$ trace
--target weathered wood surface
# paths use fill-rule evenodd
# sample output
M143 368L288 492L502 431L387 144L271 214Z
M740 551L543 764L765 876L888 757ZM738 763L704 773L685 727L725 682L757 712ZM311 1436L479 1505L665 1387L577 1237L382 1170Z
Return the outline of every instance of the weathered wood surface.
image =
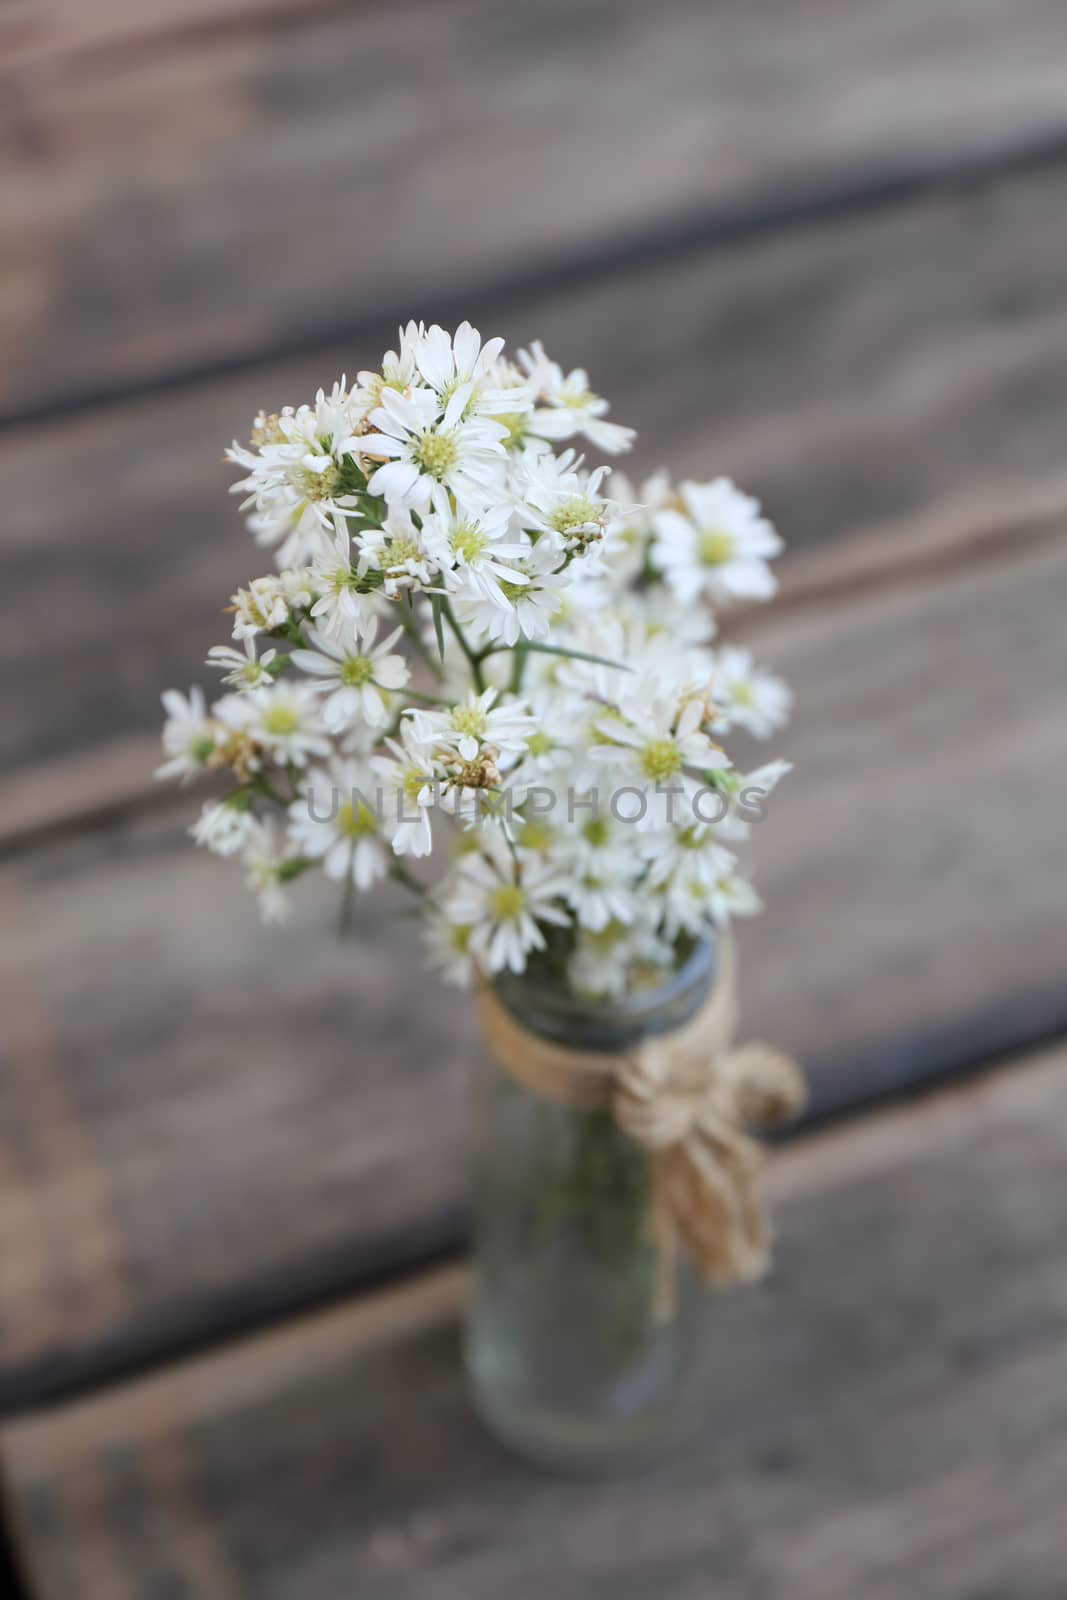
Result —
M651 1474L601 1484L553 1479L506 1457L471 1417L461 1386L456 1320L466 1287L459 1268L291 1326L3 1432L1 1444L24 1562L40 1600L140 1600L167 1593L207 1600L329 1600L356 1593L364 1600L476 1600L531 1596L751 1600L788 1594L790 1600L976 1600L1061 1600L1067 1484L1067 1193L1067 1054L1062 1050L909 1110L872 1117L778 1154L771 1174L779 1231L776 1272L762 1289L724 1298L707 1330L718 1373L697 1439Z
M651 9L640 0L536 0L516 9L484 0L411 0L399 7L314 3L88 7L69 1L11 17L3 73L6 265L0 303L0 409L7 413L238 356L394 311L422 311L449 284L464 291L601 251L611 258L619 235L640 237L681 214L756 212L832 186L1019 142L1065 122L1067 43L1059 0L938 0L885 7L874 0L769 0L757 7L675 0Z
M1007 503L1063 470L1063 416L1067 414L1067 287L1060 265L1067 252L1064 171L1057 170L827 227L812 226L736 250L709 249L623 273L595 287L524 299L483 322L521 342L536 334L589 368L615 402L615 414L641 428L637 471L669 460L680 474L729 471L763 497L795 550L905 517L937 517L958 501ZM246 429L257 406L302 397L358 358L379 358L388 332L357 349L323 351L252 374L13 433L0 440L0 468L8 509L0 534L8 590L29 601L8 611L0 640L0 770L72 755L159 726L159 688L208 676L199 663L226 631L221 609L233 587L267 563L241 529L220 457L223 444ZM39 594L64 619L41 652ZM23 693L20 663L33 658L34 694Z
M335 945L333 901L309 884L288 932L258 930L237 869L195 852L172 813L103 828L12 860L0 877L0 1227L0 1403L8 1405L456 1245L464 1193L464 1069L472 1046L467 1003L423 978L413 923L383 927L384 909L367 904L355 947ZM812 1069L817 1109L844 1105L994 1054L1067 1025L1064 833L1067 544L1057 527L1011 554L993 540L970 565L929 572L767 616L753 642L796 685L798 717L782 749L799 763L752 842L753 861L771 913L741 933L745 1028L793 1047Z

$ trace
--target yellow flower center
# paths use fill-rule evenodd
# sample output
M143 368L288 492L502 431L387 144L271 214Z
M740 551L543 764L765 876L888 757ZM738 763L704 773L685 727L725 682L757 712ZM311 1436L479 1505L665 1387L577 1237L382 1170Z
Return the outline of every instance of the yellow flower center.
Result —
M288 735L296 731L299 725L299 718L297 712L290 706L282 704L271 706L265 714L263 725L268 733L278 736Z
M405 770L401 782L402 793L405 801L409 806L413 807L417 805L420 794L428 781L427 774L417 766L411 765Z
M373 812L361 801L354 804L351 799L342 803L339 810L337 822L338 831L351 839L361 839L376 832L377 822Z
M486 730L487 720L485 712L477 706L461 706L454 709L451 716L451 723L454 731L463 736L469 735L480 739Z
M339 469L334 465L321 472L301 471L299 475L299 482L302 492L309 501L319 501L330 498L337 492L340 476Z
M584 527L591 523L599 526L602 519L602 507L583 494L566 497L555 509L550 519L551 525L557 532L566 533L574 529Z
M540 820L529 820L522 825L519 834L519 843L525 848L535 851L541 851L547 848L551 844L553 837L553 831L546 823Z
M488 538L484 531L471 523L459 523L453 529L450 536L450 544L453 554L469 563L477 559L484 551L488 543Z
M595 817L589 819L583 824L582 833L586 841L595 847L601 847L607 843L609 835L608 824L604 818Z
M528 419L524 413L496 415L493 419L507 430L507 436L504 441L506 449L520 449L525 442Z
M458 452L454 434L428 429L420 437L415 447L414 454L418 463L426 474L440 481L456 463Z
M518 884L505 884L494 890L489 897L490 907L495 918L500 921L516 920L525 907L525 893Z
M347 658L341 665L340 676L342 684L347 687L363 687L372 680L374 672L374 664L369 658L361 656Z
M682 759L675 742L669 738L650 739L639 751L639 762L642 773L649 781L661 783L674 776L682 769Z
M383 548L383 564L386 569L401 568L410 560L417 560L421 554L418 544L411 536L402 535L391 538Z
M715 530L706 530L700 536L698 550L699 558L702 564L712 566L723 564L732 558L734 551L734 541L731 535Z

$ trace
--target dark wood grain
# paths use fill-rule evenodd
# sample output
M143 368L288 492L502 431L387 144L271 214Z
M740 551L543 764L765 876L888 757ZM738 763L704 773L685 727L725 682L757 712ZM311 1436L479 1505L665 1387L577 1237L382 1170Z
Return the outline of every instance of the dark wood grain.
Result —
M194 1594L201 1600L328 1600L357 1592L362 1600L487 1600L531 1596L752 1600L787 1594L790 1600L975 1600L1058 1600L1063 1591L1062 1507L1067 1487L1067 1194L1060 1179L1067 1154L1067 1058L1061 1050L978 1086L805 1143L776 1159L771 1178L779 1229L777 1268L765 1287L722 1298L707 1326L716 1372L696 1440L648 1475L592 1484L554 1479L506 1457L471 1417L461 1386L456 1321L466 1286L458 1269L333 1312L4 1432L2 1446L22 1538L40 1600L140 1600L156 1594Z
M639 0L542 0L503 9L489 0L407 0L403 6L227 4L54 6L13 17L4 78L6 272L0 300L0 411L9 412L256 351L385 311L422 310L445 285L479 287L643 235L680 216L760 212L842 183L880 182L888 171L925 171L972 151L1015 145L1064 122L1067 52L1059 0L914 0L888 8L872 0L765 0L762 5L720 6L677 0L650 9Z
M812 226L736 250L709 249L626 272L580 292L572 289L497 309L483 324L521 342L539 333L571 361L584 361L615 403L615 414L641 429L637 471L668 461L680 474L730 472L763 497L796 551L907 517L934 518L987 499L1002 507L1063 470L1063 418L1067 413L1067 290L1060 264L1067 253L1064 173L1057 170L1023 182L1002 182L834 227ZM257 373L8 435L0 443L0 467L8 509L0 534L10 606L0 638L0 771L68 756L157 727L159 688L205 676L199 663L227 629L220 610L235 585L253 575L264 559L242 531L220 459L223 443L247 428L254 410L313 393L316 383L381 354L388 333L358 349L326 350ZM64 619L39 648L41 608ZM23 693L20 664L33 658L33 695Z
M467 1002L425 979L413 923L389 924L379 902L363 903L355 945L336 946L332 898L309 884L289 932L259 930L236 867L195 852L172 813L111 825L11 860L0 879L0 1182L0 1403L14 1405L457 1246L464 1195L465 1070L473 1046ZM745 1028L797 1050L812 1072L817 1114L907 1086L1067 1026L1064 796L1067 540L1051 534L1010 554L993 544L970 564L797 606L751 633L760 653L789 676L799 696L796 723L781 747L798 765L753 839L752 860L770 912L741 933Z

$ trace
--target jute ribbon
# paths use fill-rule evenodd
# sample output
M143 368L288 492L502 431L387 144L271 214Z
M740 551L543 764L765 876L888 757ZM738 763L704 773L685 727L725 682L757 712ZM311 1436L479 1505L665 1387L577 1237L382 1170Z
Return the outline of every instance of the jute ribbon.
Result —
M704 1005L684 1027L646 1040L628 1054L614 1054L572 1049L531 1033L505 1008L487 984L479 992L481 1023L488 1050L498 1065L532 1092L575 1109L610 1109L621 1131L653 1156L649 1228L657 1250L655 1314L663 1322L673 1317L677 1250L683 1247L707 1284L751 1281L763 1274L769 1259L767 1224L757 1185L763 1152L745 1128L768 1128L796 1114L805 1099L800 1069L789 1057L765 1044L733 1045L737 1019L736 959L732 940L720 939L715 982Z

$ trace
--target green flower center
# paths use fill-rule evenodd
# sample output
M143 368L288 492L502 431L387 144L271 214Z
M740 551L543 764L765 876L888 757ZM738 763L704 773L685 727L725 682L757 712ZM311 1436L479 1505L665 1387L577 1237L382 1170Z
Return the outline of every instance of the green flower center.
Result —
M337 821L338 830L347 837L354 839L360 839L376 833L377 821L372 811L361 801L354 804L351 799L341 804Z
M330 498L337 492L340 476L339 469L334 465L321 472L302 471L299 476L300 487L308 501L320 501Z
M492 419L507 429L507 436L504 442L507 449L519 449L525 443L528 419L524 413L495 415Z
M422 553L417 542L409 536L403 535L391 538L383 548L383 564L388 569L404 567L408 561L418 560Z
M489 904L495 918L500 921L508 921L517 919L524 909L526 896L522 888L516 884L505 884L494 890L489 897Z
M453 554L468 563L475 561L485 550L489 541L485 532L474 524L464 522L456 525L450 535L450 546Z
M504 580L498 580L498 587L505 599L514 604L528 593L529 586L527 582L515 582Z
M558 532L564 534L574 529L584 527L591 523L600 526L603 516L603 508L585 495L575 495L566 498L555 509L550 519L551 526Z
M485 712L477 706L461 706L455 708L450 716L453 730L462 736L468 735L481 739L486 729L487 719Z
M553 830L544 822L540 820L529 820L522 825L519 834L519 844L525 848L535 851L541 851L547 849L553 840Z
M529 753L535 757L547 754L552 748L550 737L543 731L539 729L527 737L526 742Z
M264 717L264 726L268 733L278 736L288 735L296 731L299 725L299 718L297 713L292 707L283 704L270 707Z
M707 566L714 566L723 564L730 560L734 553L734 541L731 535L715 530L707 530L700 534L698 552L701 563Z
M419 797L428 780L427 775L420 767L412 765L406 768L401 781L401 788L404 799L408 805L413 807L417 805Z
M454 433L428 429L421 435L414 449L415 459L426 474L440 481L444 478L457 461L458 451Z
M661 783L674 776L682 769L682 759L675 742L669 738L650 739L639 751L639 762L642 773L650 782Z
M602 847L607 843L609 835L608 824L604 818L595 817L587 820L582 827L582 834L586 841L595 847Z
M372 680L374 672L374 663L366 656L348 657L341 665L340 672L341 681L344 686L356 688L363 687Z
M214 751L215 746L210 738L197 736L190 745L188 753L198 764L202 764L210 758Z
M455 925L450 928L449 941L451 948L459 954L464 954L468 951L471 934L473 930L472 925Z

